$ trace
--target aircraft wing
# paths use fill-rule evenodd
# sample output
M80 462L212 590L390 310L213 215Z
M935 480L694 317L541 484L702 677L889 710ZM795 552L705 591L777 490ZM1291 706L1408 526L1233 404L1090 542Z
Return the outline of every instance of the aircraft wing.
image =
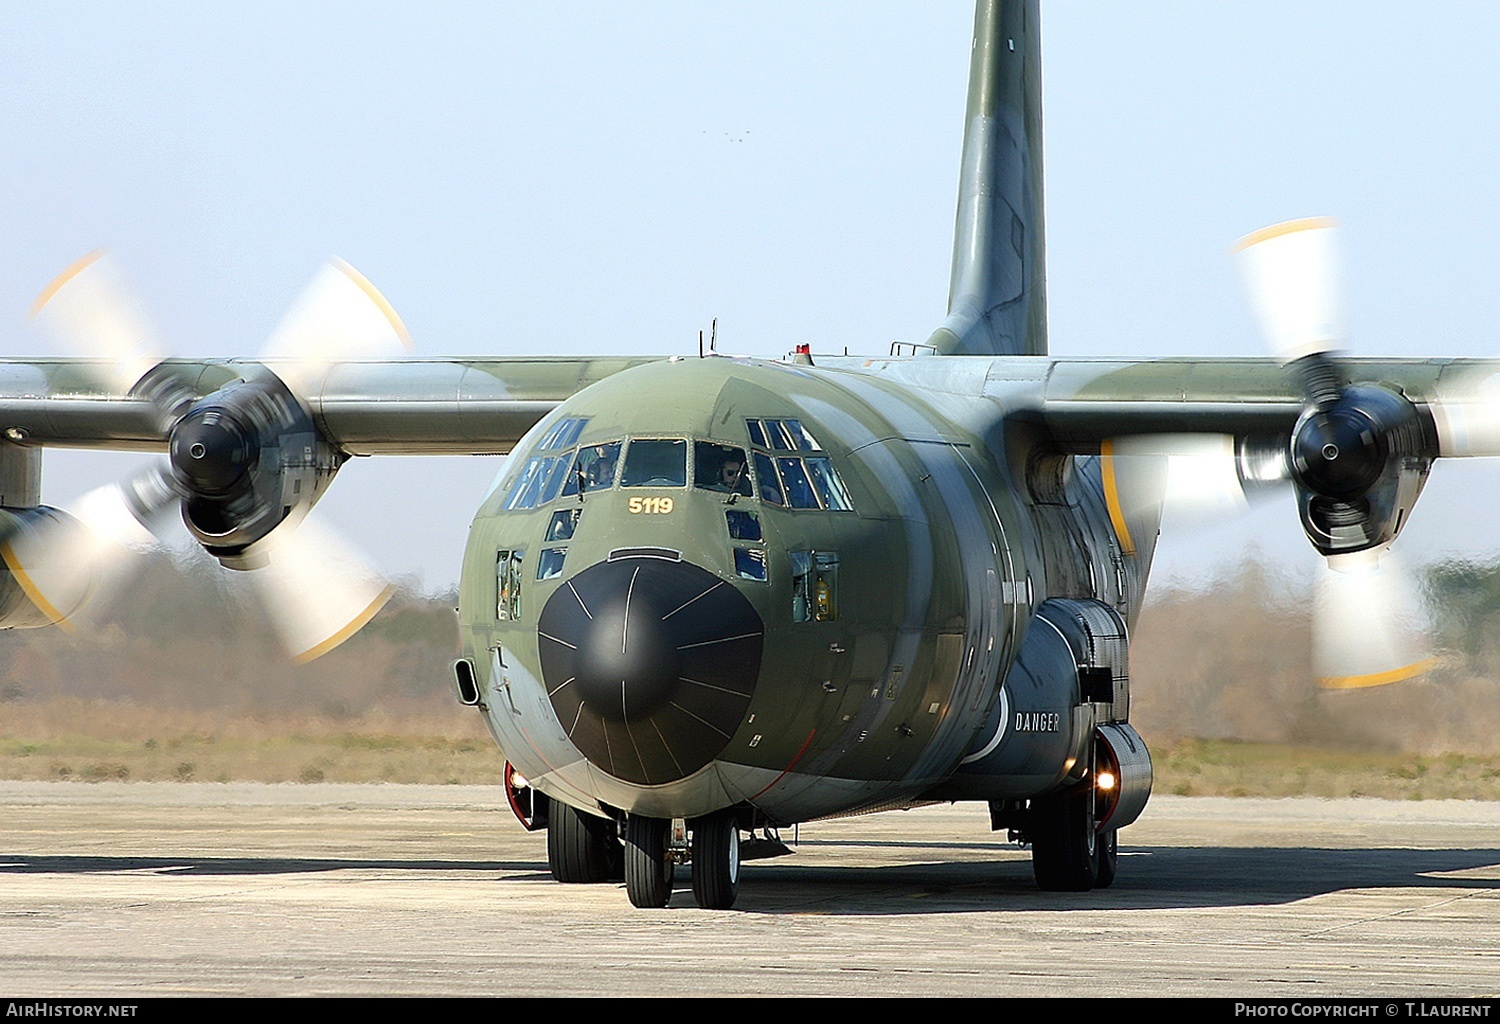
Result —
M1102 441L1126 436L1189 433L1288 436L1309 404L1306 381L1297 368L1274 358L1057 359L1030 357L920 357L896 360L820 360L820 364L834 365L915 385L934 392L986 398L997 404L1001 415L1041 425L1061 450L1079 454L1098 453ZM1334 365L1342 384L1385 388L1404 397L1433 423L1438 441L1434 456L1500 455L1500 359L1356 359L1339 357Z
M603 377L660 357L521 357L511 358L419 359L348 361L329 364L312 385L298 390L326 439L347 454L491 454L507 452L531 426L563 400ZM159 407L135 389L125 392L109 387L110 368L100 360L0 360L0 431L9 441L26 445L136 451L162 451L168 442ZM168 360L160 369L187 395L204 397L238 378L262 376L275 362Z

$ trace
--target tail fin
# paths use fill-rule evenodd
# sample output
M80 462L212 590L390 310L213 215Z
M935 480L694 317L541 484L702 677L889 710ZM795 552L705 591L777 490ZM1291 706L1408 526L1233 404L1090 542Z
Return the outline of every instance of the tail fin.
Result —
M928 341L941 354L980 355L1047 355L1043 199L1039 0L977 0L948 315Z

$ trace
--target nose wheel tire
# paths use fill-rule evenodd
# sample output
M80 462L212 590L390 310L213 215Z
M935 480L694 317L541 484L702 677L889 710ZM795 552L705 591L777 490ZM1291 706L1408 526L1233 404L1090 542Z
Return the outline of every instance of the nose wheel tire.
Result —
M1032 846L1034 876L1039 887L1046 891L1088 891L1097 885L1099 866L1098 844L1102 838L1095 830L1091 788L1085 784L1032 801L1030 826L1027 830Z
M673 864L668 858L667 841L669 822L663 819L631 815L626 820L624 844L625 878L627 893L632 904L640 908L661 908L667 906L672 892Z
M600 883L623 878L623 854L615 822L586 813L554 800L549 811L547 830L548 864L555 881L565 883Z
M692 885L695 899L699 907L706 909L729 909L736 900L739 869L739 831L736 814L729 809L691 821Z

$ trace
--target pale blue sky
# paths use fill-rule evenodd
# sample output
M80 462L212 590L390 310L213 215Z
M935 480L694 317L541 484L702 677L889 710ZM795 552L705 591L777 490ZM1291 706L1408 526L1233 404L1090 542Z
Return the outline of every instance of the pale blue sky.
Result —
M116 252L181 355L252 355L320 260L337 253L368 275L401 312L423 354L689 351L714 316L724 349L777 356L798 342L879 354L894 339L922 339L944 313L972 9L968 2L529 4L248 3L224 10L193 3L9 3L0 7L0 354L43 352L23 316L37 290L77 256L104 243ZM1226 250L1237 235L1288 217L1330 213L1344 221L1352 347L1367 355L1498 355L1500 204L1491 196L1500 163L1500 5L1484 3L1296 2L1127 4L1067 0L1043 4L1051 348L1059 355L1237 354L1261 351ZM464 531L496 461L362 460L343 471L323 510L390 573L418 573L433 587L456 579ZM1400 544L1415 558L1500 549L1500 529L1472 508L1500 501L1500 465L1441 465ZM1309 558L1289 503L1163 551L1163 569L1182 572L1251 541L1293 562ZM130 457L49 453L46 498L57 503L130 468Z

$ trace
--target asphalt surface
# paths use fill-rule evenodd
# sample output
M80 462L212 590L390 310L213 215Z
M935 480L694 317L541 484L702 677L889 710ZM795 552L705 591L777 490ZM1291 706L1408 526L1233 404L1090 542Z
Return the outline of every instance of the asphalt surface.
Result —
M746 863L735 909L709 913L694 906L685 868L667 910L634 910L620 885L563 886L548 876L544 837L523 832L492 787L0 782L0 998L81 997L401 995L406 996L1199 996L1237 998L1492 998L1500 986L1500 803L1154 798L1139 823L1122 832L1119 877L1113 888L1081 894L1044 894L1035 888L1027 854L990 832L982 805L945 806L802 826L792 856Z

